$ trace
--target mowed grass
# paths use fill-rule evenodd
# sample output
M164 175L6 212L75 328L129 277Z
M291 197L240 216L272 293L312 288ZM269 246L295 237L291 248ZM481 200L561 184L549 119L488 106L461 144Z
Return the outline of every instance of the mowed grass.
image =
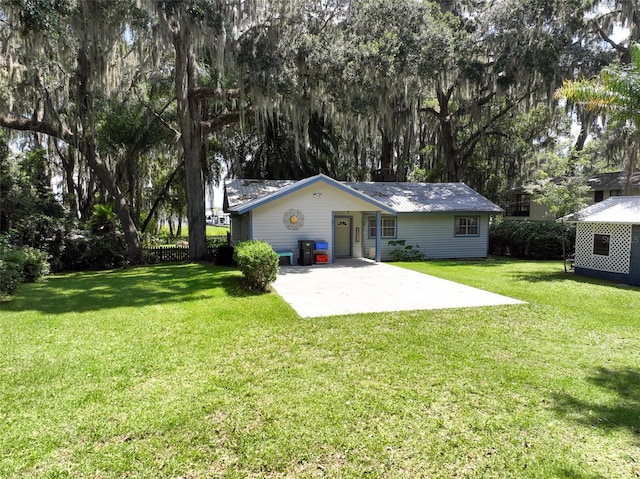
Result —
M485 261L408 263L400 265L528 301L525 305L300 319L276 293L256 294L245 292L235 269L196 264L137 268L120 271L53 276L44 284L24 286L16 297L0 306L0 478L145 478L149 477L202 478L627 478L640 476L640 289L564 275L561 263L493 259Z
M206 236L211 237L226 236L229 231L229 228L224 226L211 225L207 224L206 227ZM181 229L181 234L180 238L188 239L189 230L188 225L183 225ZM161 235L169 236L170 231L169 226L165 225L160 230Z

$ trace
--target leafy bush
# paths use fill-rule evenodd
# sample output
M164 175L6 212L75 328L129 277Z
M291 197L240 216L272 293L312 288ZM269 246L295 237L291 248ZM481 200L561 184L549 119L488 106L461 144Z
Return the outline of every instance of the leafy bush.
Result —
M490 254L507 255L521 258L540 259L561 259L563 255L563 240L567 255L572 253L575 242L575 226L553 222L505 221L491 224L489 235Z
M243 274L246 283L249 288L261 291L266 291L270 283L276 281L279 261L278 255L267 242L251 240L236 245L234 255L239 268Z
M388 242L388 245L397 247L389 253L395 261L420 261L425 259L424 255L419 249L419 245L407 245L405 240L392 240Z
M17 157L9 157L5 136L0 133L0 233L5 234L9 244L16 249L27 246L46 252L49 259L55 266L62 251L64 235L67 229L67 223L71 223L73 214L68 217L65 208L51 188L50 160L45 149L39 148L23 150Z
M64 246L64 239L66 232L66 226L62 219L53 217L38 213L34 213L15 221L9 235L10 242L16 246L28 246L47 253L48 258L51 262L54 269L57 268Z
M98 237L92 237L90 243L90 247L81 258L84 269L93 270L112 269L126 266L127 262L127 251L125 243L122 236L113 235Z
M229 244L228 238L225 236L216 236L214 237L207 237L207 245L211 247L216 247L225 246Z
M50 271L50 266L47 260L48 256L46 252L30 247L25 247L18 250L22 257L23 269L23 278L24 282L37 282L42 280L44 276L48 275Z
M9 247L3 238L0 244L0 298L14 294L21 282L35 282L40 280L49 273L49 264L47 260L47 253L30 247L18 248Z
M108 204L97 204L93 205L93 211L89 223L89 227L94 235L108 235L112 234L116 231L117 223L117 217L114 205L110 203Z
M18 251L13 249L9 249L0 245L0 300L15 293L19 285L23 280L23 270L22 257Z
M65 247L62 260L65 270L74 271L95 270L112 269L126 266L127 262L127 251L125 243L122 237L116 234L101 236L95 236L90 233L77 233L65 239Z

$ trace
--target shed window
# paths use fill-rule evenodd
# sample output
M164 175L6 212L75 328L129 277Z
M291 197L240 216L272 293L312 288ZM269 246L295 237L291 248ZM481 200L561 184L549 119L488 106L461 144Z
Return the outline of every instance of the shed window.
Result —
M593 254L605 256L609 256L610 240L610 235L598 234L594 234L594 239Z
M381 238L396 238L396 217L382 217L381 222ZM373 217L369 219L369 238L376 238L376 219L377 218Z
M471 216L469 217L455 217L455 236L479 236L479 216Z

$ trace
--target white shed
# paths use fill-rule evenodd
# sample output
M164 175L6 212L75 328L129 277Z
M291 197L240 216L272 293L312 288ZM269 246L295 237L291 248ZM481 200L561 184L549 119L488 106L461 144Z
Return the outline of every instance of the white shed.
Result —
M575 273L582 275L606 279L634 285L640 285L640 196L610 197L609 198L566 217L564 221L576 223Z

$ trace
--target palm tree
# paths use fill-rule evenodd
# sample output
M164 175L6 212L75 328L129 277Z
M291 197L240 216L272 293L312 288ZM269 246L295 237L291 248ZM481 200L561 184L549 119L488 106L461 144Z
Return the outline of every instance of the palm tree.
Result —
M614 121L624 123L630 123L635 127L634 139L629 149L625 166L626 178L626 195L630 192L631 178L636 166L640 144L640 44L633 44L630 48L631 60L629 64L612 66L607 67L602 70L599 77L588 80L565 81L555 94L559 98L564 98L573 103L583 105L589 110L597 112L607 116Z

